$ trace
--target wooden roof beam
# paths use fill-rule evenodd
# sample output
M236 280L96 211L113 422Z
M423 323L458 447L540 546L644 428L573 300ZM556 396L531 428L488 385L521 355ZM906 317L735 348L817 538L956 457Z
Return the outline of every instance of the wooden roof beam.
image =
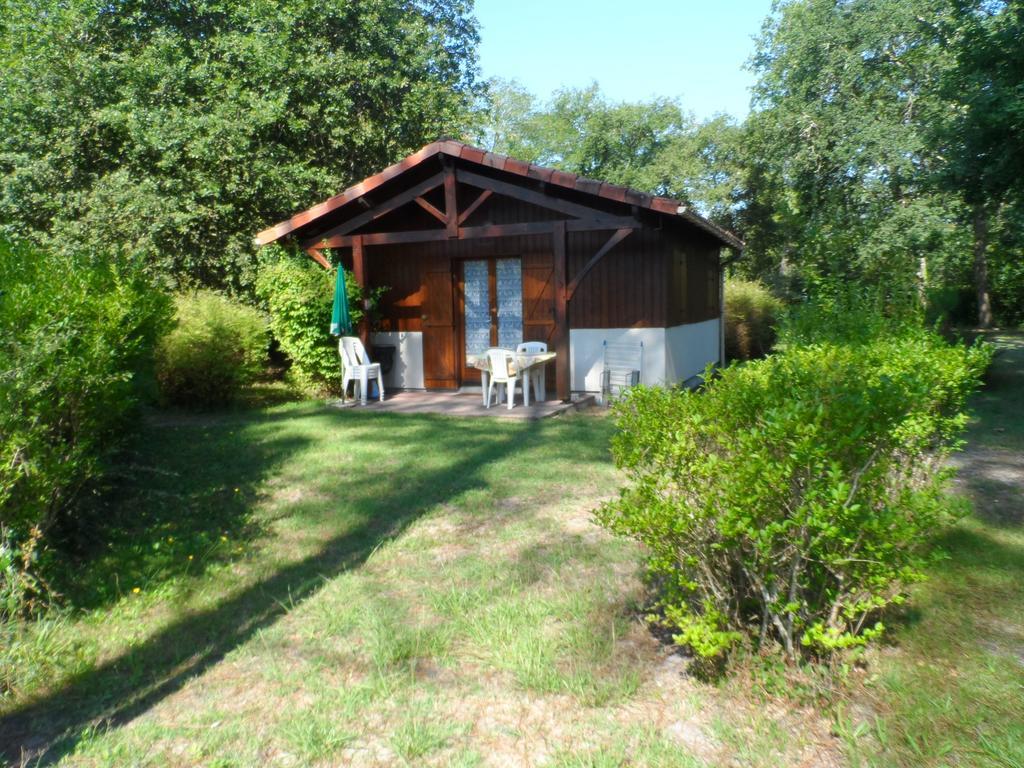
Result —
M568 232L612 230L626 228L630 230L640 226L639 222L629 217L610 217L601 219L571 220L463 227L458 228L458 239L476 239L490 237L545 235L551 234L557 224L563 224ZM351 247L357 237L361 237L364 245L385 245L443 241L449 239L446 228L445 229L424 230L369 233L356 236L352 235L334 235L317 240L310 244L318 248L330 248Z
M428 201L421 196L414 199L414 201L422 208L441 222L447 224L448 217Z
M483 189L488 189L495 193L518 199L531 204L578 218L608 217L612 215L603 210L580 204L567 201L511 183L478 174L473 172L459 169L458 179L467 184Z
M462 225L493 193L490 189L485 189L480 194L458 217L458 225Z
M457 204L456 173L454 168L450 164L446 164L445 169L444 188L446 212L447 216L446 221L446 230L449 238L458 238L458 213Z
M424 194L441 185L444 181L445 172L439 172L422 182L354 217L323 234L315 238L307 240L303 243L303 247L307 247L327 238L339 235L345 235L411 202Z

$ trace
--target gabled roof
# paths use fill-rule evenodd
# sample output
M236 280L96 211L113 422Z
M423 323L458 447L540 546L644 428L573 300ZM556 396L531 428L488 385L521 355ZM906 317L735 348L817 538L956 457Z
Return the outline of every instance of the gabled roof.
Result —
M427 145L401 161L350 187L344 191L261 232L255 238L258 245L265 245L292 234L323 217L346 206L435 156L444 155L472 164L535 180L563 189L653 211L660 214L679 217L711 234L727 246L741 250L745 246L738 237L694 212L681 202L667 197L655 196L617 185L589 179L573 174L520 161L510 157L486 151L454 140L444 139Z

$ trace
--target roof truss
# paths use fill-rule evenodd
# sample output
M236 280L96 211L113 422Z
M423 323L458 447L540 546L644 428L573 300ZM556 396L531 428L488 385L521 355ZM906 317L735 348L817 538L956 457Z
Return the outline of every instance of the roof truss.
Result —
M565 200L525 187L466 170L449 167L320 235L302 242L304 248L341 247L352 246L355 231L408 204L415 203L444 225L444 229L415 231L363 233L359 235L367 245L419 242L453 239L468 239L485 236L504 236L512 234L544 234L552 232L550 222L539 222L481 227L462 227L467 219L494 195L500 195L572 217L567 223L567 231L631 228L640 225L634 217L615 216L604 210ZM457 182L482 190L475 200L461 213L457 207L456 186ZM439 209L423 197L427 193L444 185L445 211Z

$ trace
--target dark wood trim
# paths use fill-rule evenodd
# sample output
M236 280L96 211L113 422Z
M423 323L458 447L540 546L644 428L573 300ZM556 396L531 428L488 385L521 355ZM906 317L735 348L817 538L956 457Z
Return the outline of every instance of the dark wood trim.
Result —
M444 172L439 172L424 181L341 224L316 238L302 242L304 247L308 247L328 238L347 234L358 228L379 218L412 201L416 198L443 184L445 176Z
M634 231L632 228L619 228L585 265L569 284L566 290L566 301L571 300L577 288L582 280L597 263L612 249Z
M481 193L458 217L458 225L460 226L494 193L490 190L485 188Z
M307 247L305 250L313 259L326 269L330 270L332 268L328 259L323 255L321 251L313 247Z
M600 219L538 222L458 228L458 240L492 237L508 237L552 234L558 224L569 232L609 230L640 227L639 221L630 217L611 217ZM441 241L449 239L446 230L416 230L365 234L359 236L365 245L385 245ZM356 236L350 235L332 235L315 241L311 244L319 248L330 248L351 247Z
M495 179L468 171L460 170L459 177L461 182L483 189L489 189L496 193L518 199L531 204L579 218L598 218L612 216L608 212L600 209L567 201L525 188L519 185Z
M498 345L497 285L496 264L496 259L492 257L485 259L487 264L488 272L488 311L490 327L490 346L495 347Z
M456 181L455 168L449 167L445 169L444 185L446 216L446 227L448 238L455 238L459 236L458 225L459 227L457 201Z
M443 223L447 224L447 216L439 210L428 201L421 196L415 198L414 202L418 204L423 209Z
M361 236L357 236L352 244L353 268L353 275L356 281L365 291L368 287L366 278L365 265L365 251L363 242ZM365 309L365 305L360 308L363 312L363 319L359 322L358 334L364 345L368 344L369 336L369 324Z
M491 168L532 184L549 182L566 190L613 203L643 208L674 220L683 220L706 231L724 244L741 251L745 245L735 235L715 225L691 211L679 201L659 196L653 196L623 187L587 179L572 174L541 167L501 155L474 148L452 140L444 140L429 144L414 154L353 186L341 193L257 234L256 243L264 245L310 225L339 208L352 203L361 204L365 196L431 158L439 158L442 165L453 167L457 161L482 168Z
M556 389L558 398L567 402L570 398L569 336L568 317L568 302L566 293L567 263L567 235L565 222L556 222L552 234L552 247L555 284L555 347Z
M454 306L453 323L455 368L457 385L462 386L469 381L480 382L479 376L472 376L479 371L467 371L465 348L466 344L465 335L465 290L464 259L454 260L450 261L453 283L453 292Z

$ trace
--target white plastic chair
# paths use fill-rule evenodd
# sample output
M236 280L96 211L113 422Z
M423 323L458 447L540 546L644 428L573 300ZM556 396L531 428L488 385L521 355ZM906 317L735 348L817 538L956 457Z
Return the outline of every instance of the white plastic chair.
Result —
M542 401L546 399L545 382L545 365L537 365L529 368L530 385L536 401ZM516 354L540 354L548 352L547 343L536 341L521 342L516 349Z
M367 401L368 384L370 380L376 380L379 397L379 401L383 401L385 395L380 364L371 362L360 339L356 337L342 337L339 343L339 352L342 362L342 396L343 402L350 382L357 382L359 387L359 398L361 403L365 405Z
M489 371L489 377L486 403L486 407L490 408L495 387L499 387L499 399L504 391L507 395L508 410L513 408L515 384L518 377L509 372L510 365L515 365L515 355L511 350L499 348L491 348L486 351Z

